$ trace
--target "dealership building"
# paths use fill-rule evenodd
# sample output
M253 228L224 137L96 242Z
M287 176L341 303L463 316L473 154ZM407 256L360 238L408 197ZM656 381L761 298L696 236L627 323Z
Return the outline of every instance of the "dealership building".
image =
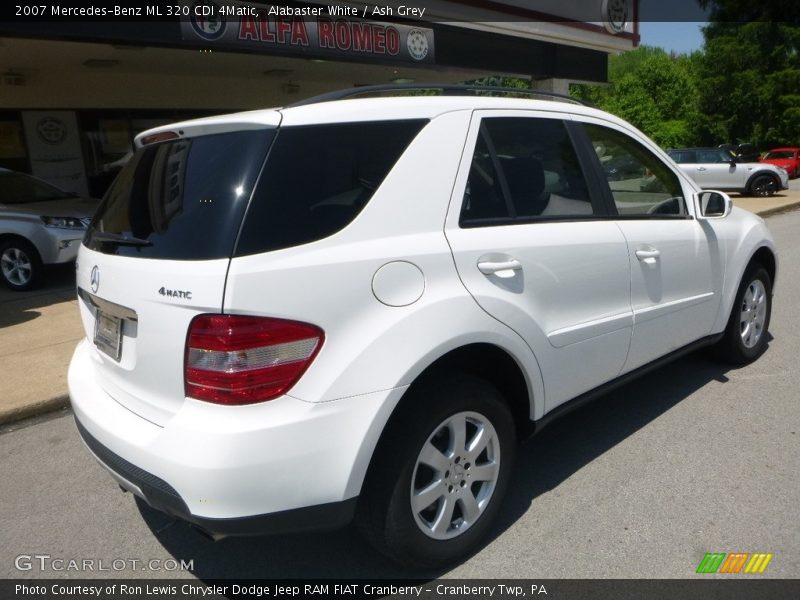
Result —
M0 167L31 173L68 190L100 197L132 148L133 137L142 130L174 120L218 113L286 105L317 94L346 87L390 83L458 83L493 76L513 76L528 79L533 88L565 93L570 82L606 82L608 55L632 49L638 43L637 0L585 0L569 3L558 0L481 0L365 3L357 1L273 4L227 0L189 0L185 2L131 4L122 15L103 5L78 13L47 5L48 15L18 15L0 22Z

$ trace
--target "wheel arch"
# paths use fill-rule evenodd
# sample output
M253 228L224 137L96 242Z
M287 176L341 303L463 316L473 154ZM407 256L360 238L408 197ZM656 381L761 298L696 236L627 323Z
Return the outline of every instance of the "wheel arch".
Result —
M451 349L428 363L405 390L381 426L380 432L373 445L361 448L363 453L368 453L368 460L356 463L366 465L359 469L353 469L347 488L352 492L359 493L376 463L375 459L394 425L414 400L413 391L428 382L449 373L462 373L471 374L484 379L497 388L500 393L507 401L514 420L518 439L526 437L532 432L534 408L533 389L523 368L511 352L495 344L484 342L473 342Z
M527 433L533 411L533 400L527 379L522 368L510 353L496 345L488 343L472 343L452 350L439 357L425 368L409 387L409 391L415 386L422 386L428 381L452 372L472 374L485 380L497 388L508 404L520 437Z
M774 290L777 271L777 263L776 256L772 250L766 246L760 246L753 254L745 267L745 271L752 263L756 262L762 265L767 271L769 275L773 290Z
M16 240L22 242L34 250L36 254L34 259L42 263L43 261L42 252L35 242L27 237L18 233L0 233L0 246L4 245L6 242Z
M726 278L725 288L723 292L723 298L713 332L723 331L730 316L737 291L745 274L752 264L759 263L766 269L770 277L774 295L775 282L779 265L778 257L773 244L768 241L763 241L750 252L746 260L742 260L736 268L735 277ZM744 253L744 248L739 247Z
M750 193L751 186L755 179L759 177L765 175L773 178L776 182L780 191L781 187L781 181L779 176L775 173L769 170L761 169L752 174L748 179L745 185L744 190L747 194L751 194Z
M10 240L19 240L33 247L38 253L39 251L35 243L23 235L16 233L0 233L0 246Z

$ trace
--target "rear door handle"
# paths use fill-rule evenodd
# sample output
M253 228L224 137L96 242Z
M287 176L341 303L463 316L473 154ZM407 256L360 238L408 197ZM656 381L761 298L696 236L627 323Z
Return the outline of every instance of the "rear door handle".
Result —
M515 271L520 270L522 267L521 263L515 259L511 259L506 261L478 261L477 266L481 273L488 275L494 274L502 278L508 278L513 276Z
M704 167L698 167L697 171L706 171L706 168Z
M646 249L640 249L635 252L636 256L639 260L648 264L654 264L660 256L660 251L656 249L644 250Z

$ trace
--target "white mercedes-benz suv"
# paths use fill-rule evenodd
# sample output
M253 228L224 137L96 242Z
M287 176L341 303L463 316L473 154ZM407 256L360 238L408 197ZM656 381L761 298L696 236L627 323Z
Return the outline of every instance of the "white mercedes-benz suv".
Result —
M136 137L137 151L104 198L80 249L76 276L85 335L70 364L69 386L77 427L86 445L116 481L154 507L218 536L333 528L355 519L364 535L382 552L407 564L431 566L457 560L477 548L501 506L517 442L557 415L653 367L703 345L714 345L726 359L744 365L765 351L777 262L775 247L763 219L734 207L724 193L700 190L655 143L619 118L574 102L471 94L473 89L444 87L440 96L358 97L372 88L334 94L300 105L195 120L149 130ZM610 161L642 166L610 179L602 166Z

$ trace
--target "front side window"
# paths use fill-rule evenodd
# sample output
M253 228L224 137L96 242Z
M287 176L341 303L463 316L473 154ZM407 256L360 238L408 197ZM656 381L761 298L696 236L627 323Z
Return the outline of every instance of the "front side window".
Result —
M541 218L569 218L593 216L595 212L572 141L563 122L555 119L520 117L483 118L471 163L460 216L461 226L473 226L508 223L518 221L524 222Z
M680 151L676 150L669 152L669 156L676 162L680 164L692 163L696 163L696 155L695 151Z
M681 185L677 175L652 153L636 140L616 130L592 124L586 124L585 129L599 160L617 210L620 216L636 217L647 216L666 217L687 215L686 207Z
M716 164L729 163L733 158L723 150L712 149L714 150L698 150L697 153L698 156L697 163L705 163Z

